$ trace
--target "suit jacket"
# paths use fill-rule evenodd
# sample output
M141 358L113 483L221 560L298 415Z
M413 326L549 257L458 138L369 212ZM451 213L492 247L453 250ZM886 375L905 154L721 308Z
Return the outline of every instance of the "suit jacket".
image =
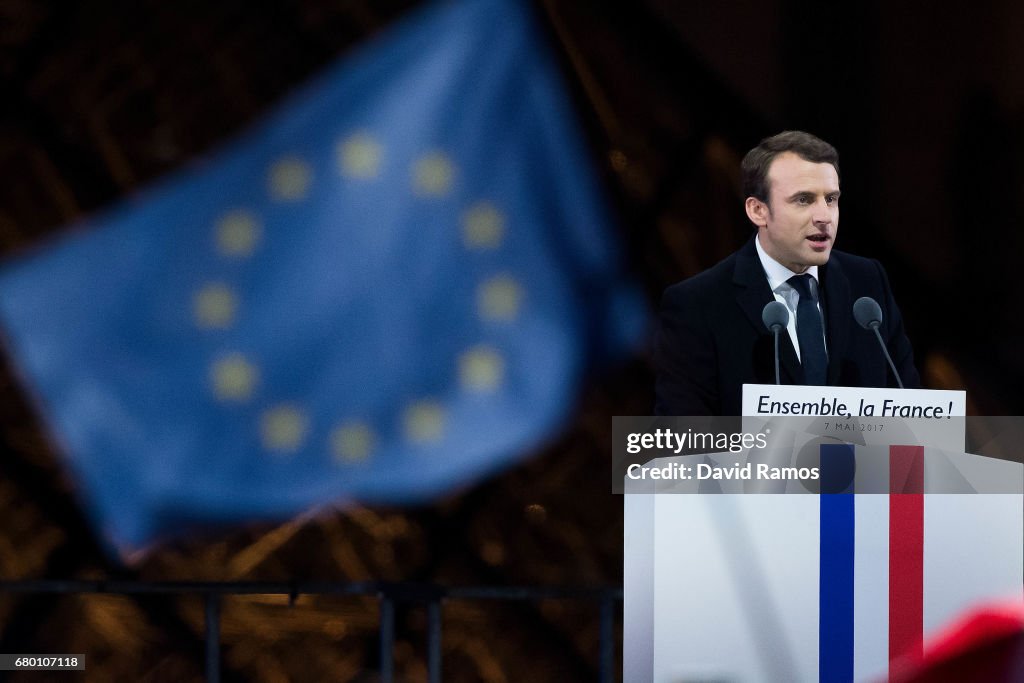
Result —
M773 335L762 322L762 309L774 298L752 239L738 251L705 272L667 288L663 296L655 351L656 373L656 415L740 415L743 383L775 384ZM874 333L857 325L852 313L853 302L863 295L876 299L884 313L880 333L907 388L919 388L920 380L900 313L891 292L886 273L879 262L833 250L827 264L819 268L820 299L826 324L826 341L829 359L826 383L833 386L898 387ZM783 384L803 384L803 372L788 333L780 333L780 375Z

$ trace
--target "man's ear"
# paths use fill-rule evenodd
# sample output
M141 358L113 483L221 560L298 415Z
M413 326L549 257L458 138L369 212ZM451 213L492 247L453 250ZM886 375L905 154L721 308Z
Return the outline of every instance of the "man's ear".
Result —
M770 209L768 205L755 197L751 196L746 199L745 204L746 213L750 221L759 228L766 226L768 218L770 214Z

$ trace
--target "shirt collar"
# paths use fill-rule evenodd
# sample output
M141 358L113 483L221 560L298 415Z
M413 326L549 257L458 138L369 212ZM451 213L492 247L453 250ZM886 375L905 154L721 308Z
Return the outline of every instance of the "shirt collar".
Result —
M755 247L763 269L769 282L770 287L773 292L777 291L782 284L791 287L787 282L791 277L799 275L779 263L766 253L760 243L759 234L755 238ZM812 265L805 272L811 275L817 286L818 280L818 266Z

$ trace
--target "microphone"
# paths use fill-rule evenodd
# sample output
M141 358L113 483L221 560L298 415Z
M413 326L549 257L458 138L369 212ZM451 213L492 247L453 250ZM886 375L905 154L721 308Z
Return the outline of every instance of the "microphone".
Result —
M786 306L782 303L778 301L772 301L765 306L762 312L762 320L766 327L773 332L774 340L774 353L776 385L781 384L780 379L780 372L779 337L780 331L788 326L789 320L789 312Z
M865 296L855 300L853 307L853 314L856 321L861 327L867 330L873 330L892 371L897 380L899 388L904 388L902 381L879 331L883 316L880 306L873 298Z

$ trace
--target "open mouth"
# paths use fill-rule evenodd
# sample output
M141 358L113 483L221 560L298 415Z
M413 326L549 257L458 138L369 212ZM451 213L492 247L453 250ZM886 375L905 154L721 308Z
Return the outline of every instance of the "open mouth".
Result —
M816 243L822 244L826 243L829 239L828 235L824 234L816 234L808 237L809 240Z

